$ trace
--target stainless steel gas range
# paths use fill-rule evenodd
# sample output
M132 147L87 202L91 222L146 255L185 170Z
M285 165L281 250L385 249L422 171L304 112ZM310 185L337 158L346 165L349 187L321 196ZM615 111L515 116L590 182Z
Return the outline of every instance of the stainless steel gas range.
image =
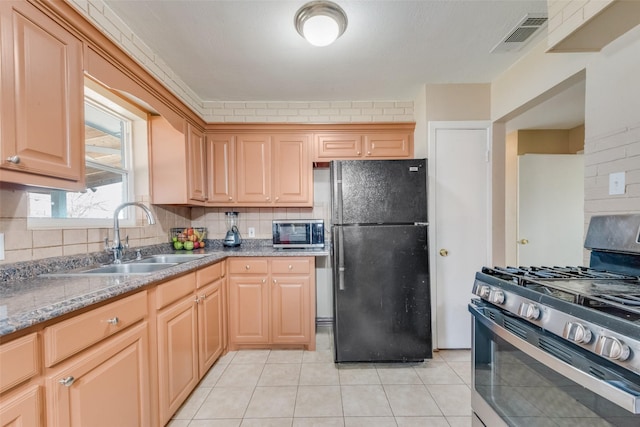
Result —
M476 276L469 310L473 317L473 378L472 405L474 413L474 426L640 426L640 215L593 216L588 230L584 247L591 250L590 267L485 267Z

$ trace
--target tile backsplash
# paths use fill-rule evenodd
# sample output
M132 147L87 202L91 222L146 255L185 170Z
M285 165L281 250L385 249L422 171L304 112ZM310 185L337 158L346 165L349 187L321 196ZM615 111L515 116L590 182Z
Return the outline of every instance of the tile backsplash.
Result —
M314 173L314 208L223 208L181 207L150 205L157 219L156 225L148 225L144 213L136 208L136 226L121 228L121 236L129 235L129 243L132 248L157 244L167 242L169 230L175 227L207 227L209 239L223 239L226 233L225 212L233 210L239 213L239 229L244 240L248 239L248 227L255 228L255 239L271 239L271 220L276 219L324 219L328 231L330 218L329 173L328 169L316 169ZM103 251L105 237L113 238L113 228L83 228L29 229L27 225L27 192L22 190L2 188L0 192L0 233L4 233L5 243L5 258L0 264L37 260L47 258ZM135 200L149 205L147 196Z

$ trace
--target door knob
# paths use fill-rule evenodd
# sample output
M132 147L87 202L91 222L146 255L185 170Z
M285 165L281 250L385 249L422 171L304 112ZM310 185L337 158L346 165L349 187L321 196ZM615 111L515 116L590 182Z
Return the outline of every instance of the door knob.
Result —
M444 257L448 256L448 250L445 249L441 249L439 252L440 256Z
M516 242L522 245L527 245L529 243L528 239L522 238L524 239L518 240L520 241Z

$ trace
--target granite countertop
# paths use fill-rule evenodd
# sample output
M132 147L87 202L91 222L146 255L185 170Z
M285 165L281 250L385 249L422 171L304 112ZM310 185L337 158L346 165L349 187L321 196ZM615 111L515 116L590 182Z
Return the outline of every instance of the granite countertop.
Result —
M328 256L328 248L320 249L275 249L270 245L259 242L249 245L246 240L239 248L226 248L216 242L212 242L208 248L195 251L206 256L144 275L125 275L92 277L82 276L40 276L44 273L59 272L101 263L104 258L89 255L82 257L62 257L46 261L25 263L21 266L12 266L0 265L2 280L0 284L0 338L38 324L49 321L57 317L150 285L172 278L211 264L229 257L241 256L245 257L262 256L268 257L289 256ZM143 256L154 254L163 254L181 252L171 250L170 245L166 244L142 249ZM135 254L135 248L129 251Z

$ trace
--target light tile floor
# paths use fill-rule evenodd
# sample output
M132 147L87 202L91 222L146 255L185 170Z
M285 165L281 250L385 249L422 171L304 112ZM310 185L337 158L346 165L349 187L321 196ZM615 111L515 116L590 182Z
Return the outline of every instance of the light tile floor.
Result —
M247 350L228 353L216 363L169 423L169 427L394 427L471 427L470 385L471 381L470 350L435 351L433 359L417 364L360 364L338 365L333 363L333 338L330 328L319 328L317 336L317 349L314 353L298 350Z

